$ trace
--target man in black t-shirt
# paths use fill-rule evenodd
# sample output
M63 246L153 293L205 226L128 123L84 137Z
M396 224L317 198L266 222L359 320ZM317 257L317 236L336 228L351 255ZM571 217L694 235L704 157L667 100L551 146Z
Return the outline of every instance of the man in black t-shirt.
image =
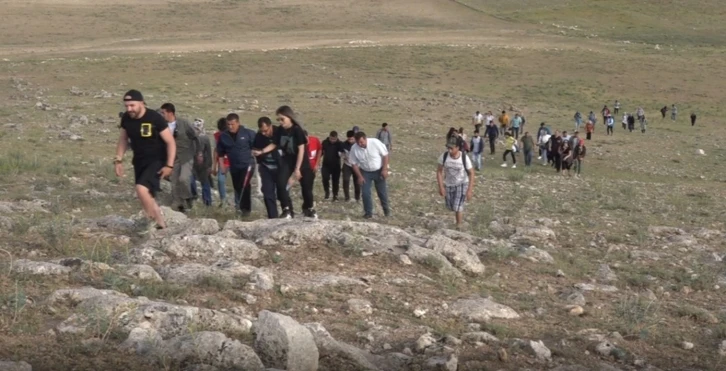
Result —
M256 157L261 180L261 185L263 196L269 219L278 218L277 200L279 199L283 209L289 201L284 199L288 194L286 190L287 183L279 180L279 166L280 156L279 151L275 150L266 153L262 153L263 149L274 143L275 136L279 127L273 126L269 117L260 117L258 120L258 131L253 143L253 151L259 151Z
M332 176L332 185L333 201L337 201L339 190L339 183L342 169L341 168L341 155L344 151L342 142L338 138L338 134L336 131L332 131L327 139L322 142L322 171L323 184L325 195L325 199L328 200L330 196L330 181Z
M158 113L145 107L143 96L138 90L130 90L123 97L126 111L121 120L121 128L114 161L116 176L123 177L123 167L122 160L128 143L133 151L132 163L134 167L136 193L148 218L153 219L156 223L156 229L165 229L166 225L160 209L154 198L156 193L160 190L160 179L169 177L172 172L176 151L176 145L172 134L165 119Z

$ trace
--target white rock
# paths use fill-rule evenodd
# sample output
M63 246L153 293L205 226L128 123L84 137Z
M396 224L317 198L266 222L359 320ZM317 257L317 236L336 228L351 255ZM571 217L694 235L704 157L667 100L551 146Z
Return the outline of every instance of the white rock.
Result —
M425 316L427 312L427 310L422 308L416 308L413 313L416 318L421 318Z
M425 333L418 338L415 344L415 347L416 351L421 353L427 348L435 344L436 340L431 333Z
M22 361L18 362L6 361L0 361L0 370L3 371L32 371L32 366L26 362Z
M426 362L424 366L424 370L437 371L456 371L458 368L458 358L455 354L451 354L448 356L442 356L429 358Z
M551 360L551 352L544 344L541 340L536 342L531 340L527 342L526 349L530 351L539 361L545 362Z
M486 322L493 318L500 319L516 319L520 318L519 314L509 307L495 302L487 298L473 298L469 299L459 299L450 306L451 312L454 315L463 317L467 320L473 322Z
M319 352L311 332L306 328L288 316L263 310L259 315L255 328L256 338L254 344L256 350L264 364L269 367L275 367L292 371L316 371L318 367Z
M347 301L348 312L355 314L369 315L373 313L373 308L371 302L367 300L361 299L352 298Z
M681 347L685 350L691 350L694 348L694 344L690 342L684 341L681 343Z
M45 276L56 275L62 275L70 273L72 269L62 265L51 263L34 261L23 259L12 261L12 271L16 273L20 273L32 275L41 275Z

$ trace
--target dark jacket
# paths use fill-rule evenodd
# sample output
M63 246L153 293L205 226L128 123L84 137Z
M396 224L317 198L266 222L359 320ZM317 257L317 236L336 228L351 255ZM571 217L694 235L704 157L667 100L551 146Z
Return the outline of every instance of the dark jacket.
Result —
M217 152L219 157L227 156L229 160L231 169L241 170L255 164L255 162L251 153L256 134L255 132L241 126L234 136L228 131L223 132L217 144Z
M490 141L492 139L496 139L499 135L499 130L497 126L495 125L488 125L486 128L485 132L485 136L489 137Z
M200 148L197 152L197 156L202 155L202 161L200 164L197 157L194 160L193 169L195 177L201 181L205 180L210 174L210 170L213 166L213 156L212 152L213 138L208 137L206 134L203 134L198 136Z
M192 160L199 149L201 145L196 132L191 124L187 120L180 118L176 118L176 128L173 134L176 145L176 154L175 163L186 163Z

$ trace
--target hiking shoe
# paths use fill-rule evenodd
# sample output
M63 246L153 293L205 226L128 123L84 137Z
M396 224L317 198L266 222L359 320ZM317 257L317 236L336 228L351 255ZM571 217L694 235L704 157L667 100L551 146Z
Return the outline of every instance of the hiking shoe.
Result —
M237 213L241 216L239 217L245 218L250 216L251 212L252 211L244 210L238 210Z
M512 169L516 168L517 167L515 163L513 166L512 164Z
M543 158L540 156L536 159L540 160Z
M291 219L294 217L292 213L289 209L284 209L282 212L282 214L280 216L281 219Z
M503 168L505 168L509 166L505 163L504 163L500 166Z
M373 216L370 214L364 214L363 218L366 219L372 219Z
M338 202L338 198L334 196L332 200L332 202Z
M326 194L324 197L325 200L329 200L330 196L329 194Z

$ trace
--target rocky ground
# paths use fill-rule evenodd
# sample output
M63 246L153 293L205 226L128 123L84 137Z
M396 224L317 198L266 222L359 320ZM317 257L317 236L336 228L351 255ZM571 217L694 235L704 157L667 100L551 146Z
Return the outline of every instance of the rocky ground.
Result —
M663 315L668 312L687 318L703 337L723 336L721 314L688 303L694 298L716 294L726 282L726 276L704 277L691 269L683 273L688 282L675 290L657 273L626 277L626 266L601 264L584 279L574 279L560 268L552 254L560 257L562 222L546 218L492 221L488 238L443 228L399 227L380 223L337 220L230 220L221 225L214 219L193 219L164 207L170 230L145 232L140 216L111 215L74 221L71 233L116 246L103 262L76 256L45 256L32 248L17 255L6 252L9 259L0 267L4 283L15 283L15 292L2 298L3 328L30 326L42 333L41 346L73 350L85 358L103 353L106 361L94 360L95 367L145 367L155 369L213 370L445 370L518 369L594 370L669 369L661 360L650 358L646 344L649 331L665 325ZM723 256L708 246L723 239L721 231L698 229L690 231L669 227L651 227L647 232L649 243L661 246L661 251L611 243L601 234L592 237L588 247L626 255L632 263L668 260L680 250L710 264L722 264ZM58 363L74 369L87 369L76 361L15 348L26 361L0 363L1 370L55 369ZM47 211L53 206L43 201L1 202L10 229L14 215ZM612 300L619 300L611 308L623 321L601 329L563 323L584 324L605 314ZM704 345L702 338L671 339L685 353ZM713 353L726 355L726 340L714 343ZM582 352L585 362L574 365L567 355ZM537 279L513 278L531 270L539 272ZM536 328L557 323L554 328L541 332Z

